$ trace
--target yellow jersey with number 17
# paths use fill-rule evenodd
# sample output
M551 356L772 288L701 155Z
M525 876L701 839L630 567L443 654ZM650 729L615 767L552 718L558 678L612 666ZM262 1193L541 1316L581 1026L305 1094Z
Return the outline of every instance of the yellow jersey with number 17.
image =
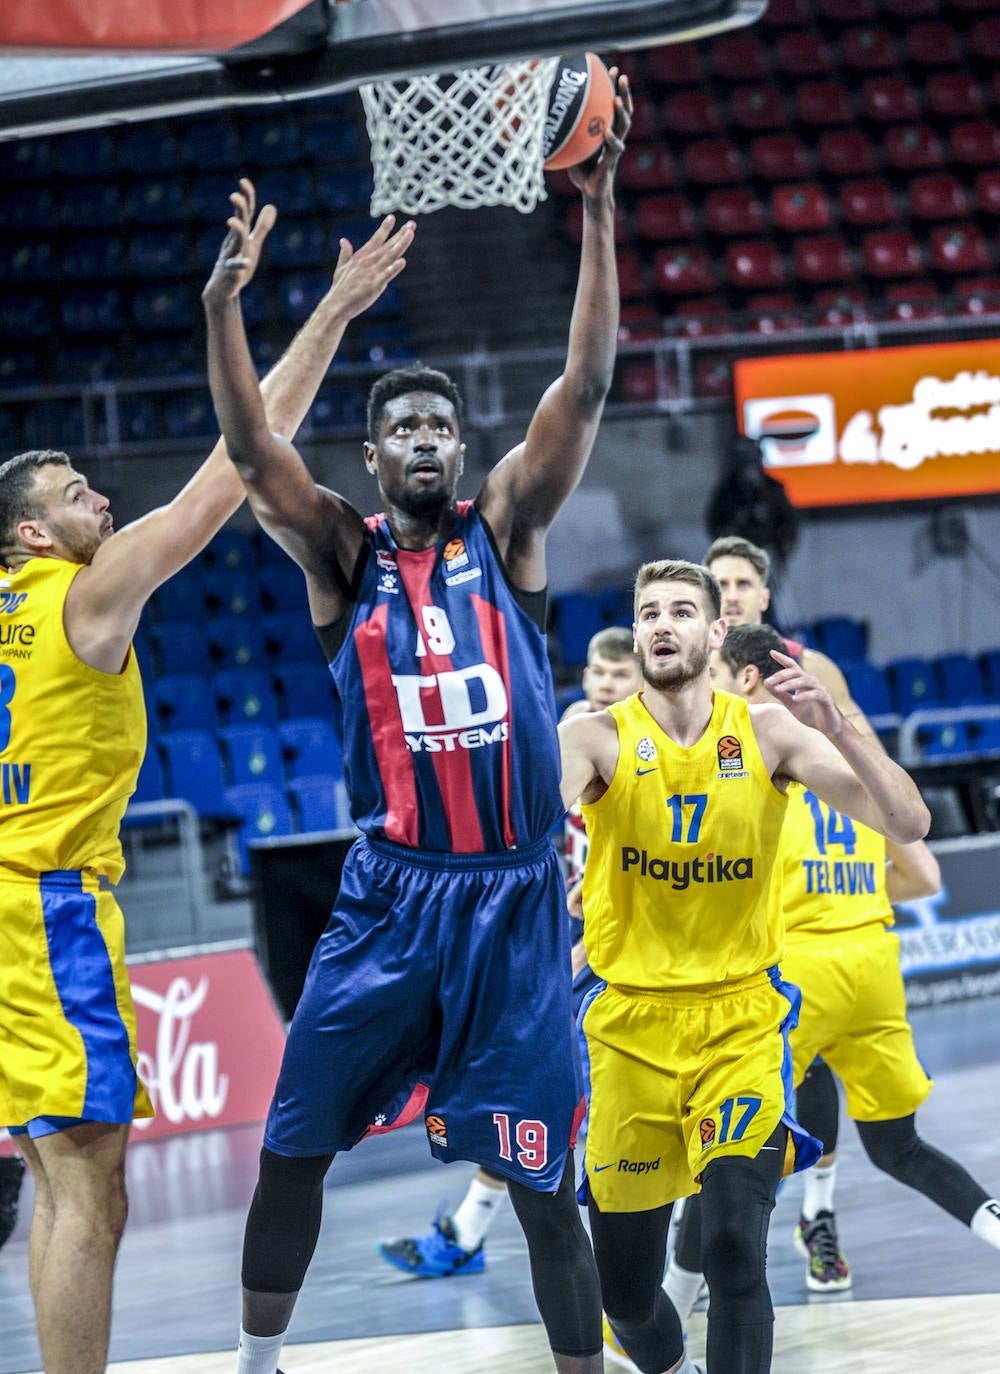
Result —
M584 941L592 970L610 984L641 989L668 990L726 983L755 975L778 963L783 943L780 871L776 858L787 799L774 785L758 748L746 701L716 690L712 715L702 738L690 748L681 747L661 729L645 707L642 692L608 708L618 728L619 758L610 786L597 802L582 807L590 843L584 879Z
M64 628L64 606L70 586L84 565L37 557L12 574L0 576L0 866L30 873L87 869L117 881L125 867L119 836L119 823L135 786L146 743L146 720L139 669L131 648L123 671L117 674L101 672L81 662L70 647Z

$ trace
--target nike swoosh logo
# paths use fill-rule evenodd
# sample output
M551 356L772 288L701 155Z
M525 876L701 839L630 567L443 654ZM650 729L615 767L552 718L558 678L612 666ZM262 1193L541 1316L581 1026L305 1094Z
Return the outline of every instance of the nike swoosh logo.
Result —
M657 766L652 768L642 769L636 769L636 775L640 777L655 771L658 771Z
M600 1172L609 1168L614 1167L614 1163L610 1164L606 1164L601 1166L592 1166L592 1173Z
M779 1151L779 1147L775 1147L764 1145L761 1148L761 1150Z

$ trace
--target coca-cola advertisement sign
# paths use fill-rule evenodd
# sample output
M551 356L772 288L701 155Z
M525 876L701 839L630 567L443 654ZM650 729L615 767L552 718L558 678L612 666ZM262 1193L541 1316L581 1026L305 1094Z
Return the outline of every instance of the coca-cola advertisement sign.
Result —
M134 1122L132 1144L179 1134L264 1121L286 1041L283 1025L252 952L248 948L128 965L137 1019L138 1068L157 1112L154 1118ZM13 1144L3 1131L0 1135L0 1153L13 1153Z

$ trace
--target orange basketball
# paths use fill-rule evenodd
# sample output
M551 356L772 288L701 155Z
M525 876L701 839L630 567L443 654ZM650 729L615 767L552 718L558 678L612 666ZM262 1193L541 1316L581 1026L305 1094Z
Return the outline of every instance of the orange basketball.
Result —
M599 149L613 118L615 92L608 70L594 52L560 58L550 87L543 139L543 164L546 170L564 169L586 161Z

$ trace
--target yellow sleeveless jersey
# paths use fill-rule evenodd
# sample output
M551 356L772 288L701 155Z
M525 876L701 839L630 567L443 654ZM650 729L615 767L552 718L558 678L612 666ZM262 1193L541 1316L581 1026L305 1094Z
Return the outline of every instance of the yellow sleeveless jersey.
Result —
M782 880L786 930L789 940L856 930L871 924L892 925L894 916L886 891L885 839L879 833L834 810L797 782L788 787L788 807L781 842Z
M592 970L611 984L646 989L672 989L724 983L757 974L778 962L783 942L780 883L776 857L787 799L773 784L757 745L747 704L740 698L717 690L710 722L702 738L692 748L681 748L657 725L643 704L642 693L609 707L618 727L619 761L608 789L597 802L582 807L590 840L584 879L585 944Z
M90 869L116 882L125 867L119 837L119 823L136 783L146 743L146 719L139 670L132 650L121 674L107 674L83 664L70 648L63 625L64 604L70 585L83 566L56 559L35 558L14 573L0 576L0 866L30 872Z

